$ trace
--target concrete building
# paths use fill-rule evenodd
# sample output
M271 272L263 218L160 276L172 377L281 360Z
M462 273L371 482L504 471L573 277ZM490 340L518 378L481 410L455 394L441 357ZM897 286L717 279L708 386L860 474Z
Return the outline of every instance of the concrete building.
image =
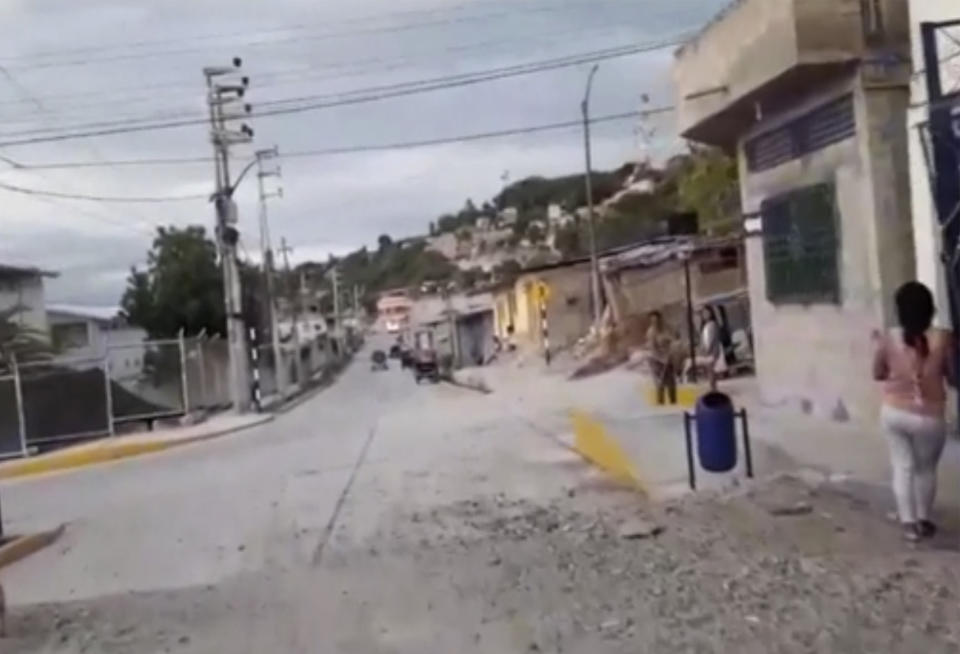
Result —
M48 328L44 284L44 279L56 277L57 273L30 267L0 264L0 312L10 313L9 319L20 326L44 333L48 333Z
M542 283L549 289L546 302L551 349L564 349L573 345L590 330L592 322L589 257L579 259L525 269L512 284L499 288L494 294L495 326L498 337L507 338L509 325L513 327L513 337L517 345L538 348L543 346L539 288Z
M437 296L421 297L413 304L410 331L428 330L432 332L434 346L440 356L450 356L455 367L481 365L492 357L494 346L494 311L493 296L488 292L475 293L459 293L445 297ZM413 343L413 333L409 341Z
M139 376L143 371L145 348L140 347L147 338L146 330L128 324L119 314L119 309L114 307L96 307L61 304L52 304L47 307L47 318L50 329L51 339L59 357L89 363L107 358L113 379L122 379Z
M906 0L738 0L677 52L674 71L678 101L678 125L683 137L736 152L740 169L742 207L748 230L747 261L757 363L762 389L769 399L790 402L836 419L875 418L878 402L876 386L869 376L870 332L892 322L892 292L914 274L906 127L910 70L909 25Z
M914 73L911 78L911 101L907 119L912 210L917 277L934 291L940 311L936 319L941 326L949 326L949 299L941 259L941 231L932 197L929 171L923 141L927 134L924 126L930 117L927 102L926 79L923 69L923 50L921 38L921 22L938 22L960 19L960 4L953 0L909 0L910 32ZM937 41L942 49L941 57L945 62L941 68L942 82L945 90L960 89L960 26L943 30L957 39L942 38Z

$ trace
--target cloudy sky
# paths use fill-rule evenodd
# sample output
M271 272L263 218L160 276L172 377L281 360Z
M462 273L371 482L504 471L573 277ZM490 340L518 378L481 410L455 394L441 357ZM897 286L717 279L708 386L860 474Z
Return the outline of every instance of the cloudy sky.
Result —
M205 128L200 124L99 137L6 145L12 141L92 131L114 124L132 125L204 117L202 67L241 56L252 83L248 97L255 109L300 106L311 98L530 63L599 50L669 40L699 27L719 9L724 0L189 0L0 0L0 155L23 165L75 162L96 163L95 167L16 169L0 162L0 184L104 197L166 197L208 193L212 188L212 164L204 162L141 166L99 165L104 162L165 158L202 158L211 155ZM420 233L436 215L458 208L468 196L479 203L498 192L504 170L515 180L530 175L575 172L582 169L582 136L577 128L428 147L281 160L284 197L270 203L271 232L276 243L282 235L292 244L297 261L348 251L385 233L400 236ZM577 66L450 89L252 120L258 149L277 145L282 153L452 137L577 119L589 63ZM15 193L0 188L0 262L37 264L63 273L48 287L50 301L108 305L117 303L129 266L142 262L156 224L213 224L212 208L204 200L143 204L89 202ZM648 95L648 108L672 104L669 75L672 47L602 62L594 85L593 115L636 111ZM655 119L612 122L594 127L596 167L613 167L646 151L660 158L676 147L669 114ZM237 193L245 256L258 257L256 186L252 177ZM238 169L255 148L244 146L233 153Z

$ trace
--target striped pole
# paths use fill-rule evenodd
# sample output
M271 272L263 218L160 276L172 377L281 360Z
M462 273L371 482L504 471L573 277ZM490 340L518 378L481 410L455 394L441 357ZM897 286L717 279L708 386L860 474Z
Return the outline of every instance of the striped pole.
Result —
M540 316L544 354L546 364L549 365L551 361L551 355L549 339L549 330L547 312L547 307L545 287L541 285L540 292Z
M262 401L260 380L259 357L259 353L256 329L251 327L249 330L251 349L252 375L252 396L257 412L262 411Z

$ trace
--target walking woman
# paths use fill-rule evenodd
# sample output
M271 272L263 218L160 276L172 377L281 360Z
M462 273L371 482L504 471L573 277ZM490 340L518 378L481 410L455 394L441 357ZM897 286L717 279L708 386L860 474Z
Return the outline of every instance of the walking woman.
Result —
M706 373L711 391L717 389L717 376L727 371L726 361L724 357L723 334L723 329L712 306L706 305L701 310L700 315L701 319L697 352L694 360L687 360L683 373L685 378L690 379L693 369L702 370Z
M931 327L935 310L933 297L929 289L919 282L913 281L902 285L894 295L899 326L884 335L875 331L873 335L874 344L873 377L883 383L881 421L888 440L892 465L893 489L904 537L910 541L933 537L937 528L930 518L936 492L937 466L945 444L946 430L944 416L946 397L945 381L956 385L953 335L946 330Z

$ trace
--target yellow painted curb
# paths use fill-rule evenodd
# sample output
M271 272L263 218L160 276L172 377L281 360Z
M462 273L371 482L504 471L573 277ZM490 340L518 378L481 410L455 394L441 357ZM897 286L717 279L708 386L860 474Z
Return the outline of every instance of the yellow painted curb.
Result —
M173 442L153 441L124 442L120 439L116 442L105 441L69 448L53 453L36 457L6 462L0 465L0 479L9 479L51 472L90 465L159 451L188 441Z
M176 439L159 439L111 437L90 443L69 448L31 458L13 460L0 464L0 480L11 479L60 471L144 455L199 442L261 425L273 419L273 414L266 414L263 419L186 438Z
M12 541L0 547L0 568L7 566L28 556L48 546L57 540L65 532L65 524L51 531L37 533L14 538Z
M695 407L698 399L709 390L707 386L695 384L678 384L677 389L677 403L674 405L660 405L657 400L656 386L649 382L641 382L639 385L639 391L644 400L648 405L653 407L662 406L672 406L689 409Z
M646 494L648 490L632 462L617 440L610 434L603 423L583 411L573 410L570 415L573 423L575 442L574 448L583 458L627 484Z

